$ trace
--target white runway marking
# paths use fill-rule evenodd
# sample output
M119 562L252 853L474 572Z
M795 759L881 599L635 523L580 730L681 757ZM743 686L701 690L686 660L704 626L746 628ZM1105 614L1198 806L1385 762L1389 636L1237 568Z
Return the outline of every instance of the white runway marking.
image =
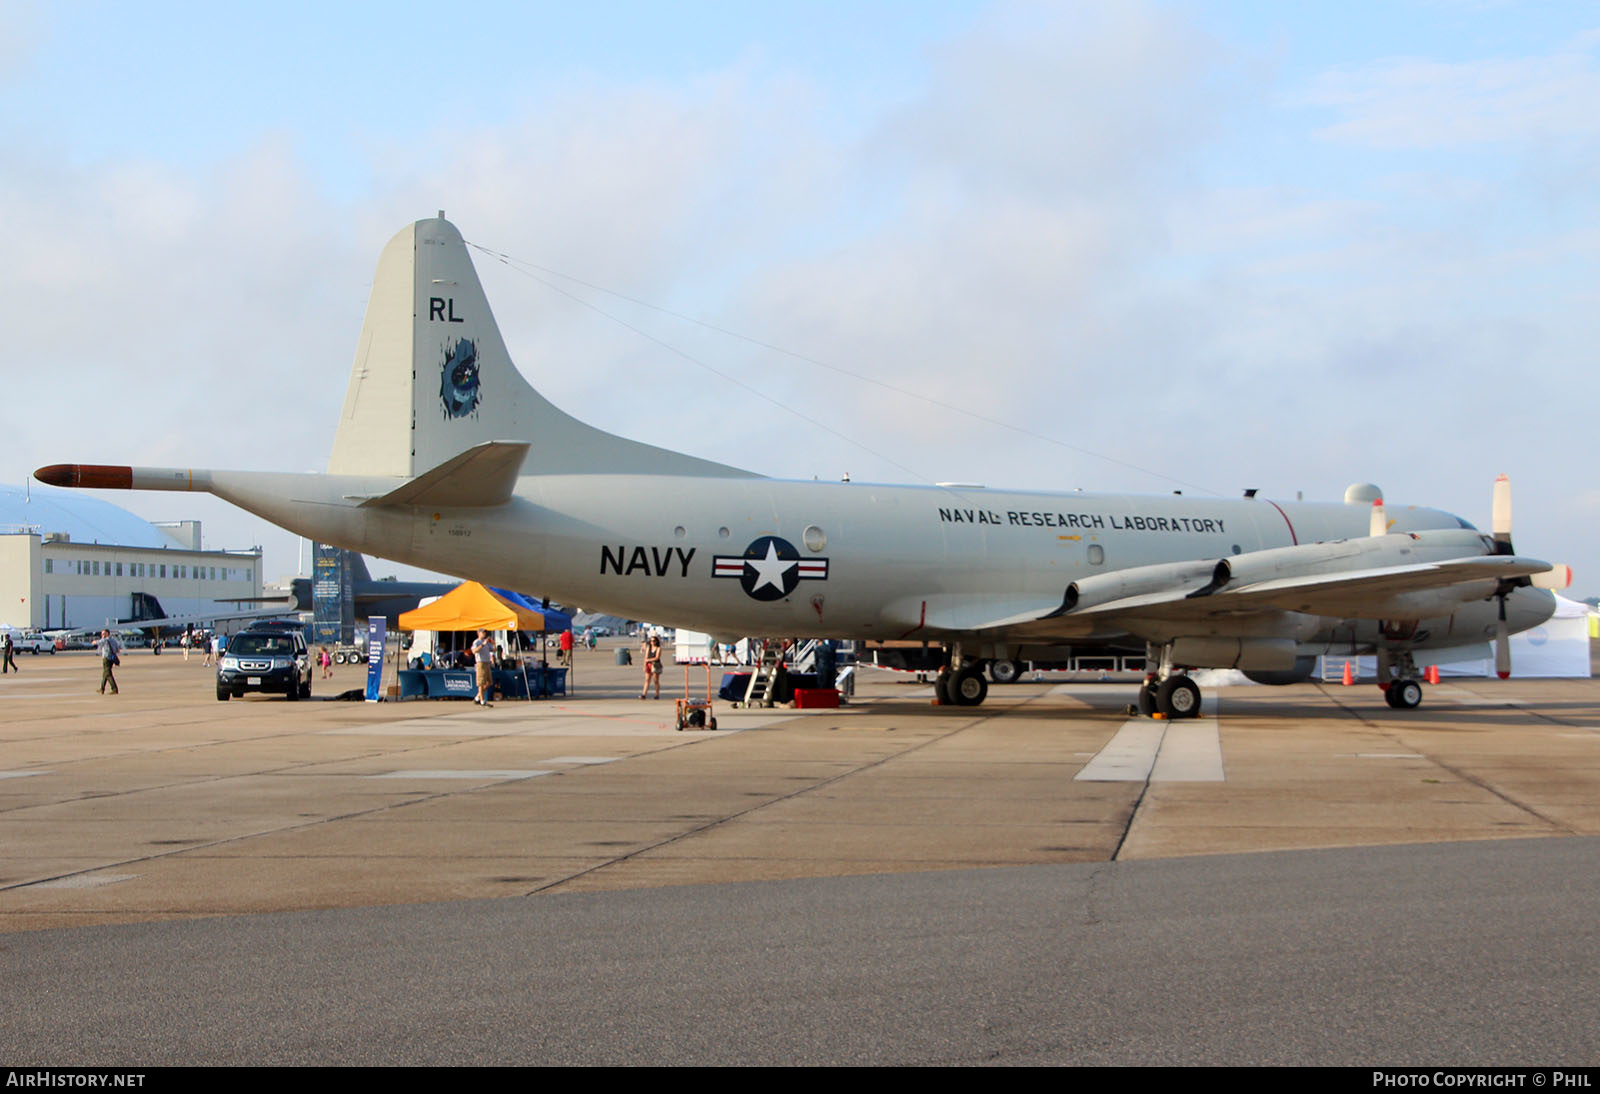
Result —
M1439 700L1457 703L1462 705L1500 707L1510 705L1521 705L1521 701L1507 697L1498 697L1481 695L1465 688L1444 684L1425 687L1424 700Z
M1216 782L1225 781L1218 726L1215 717L1169 722L1151 774L1151 781Z
M1217 721L1213 718L1177 721L1137 718L1128 720L1112 739L1074 778L1079 781L1225 781Z
M22 770L0 771L0 779L17 778L21 778L52 773L49 769L35 769L33 770Z
M1143 781L1149 777L1164 734L1164 726L1157 721L1142 718L1128 721L1102 749L1074 778L1079 781Z
M560 756L547 758L544 762L554 764L579 765L596 765L614 762L622 757L571 756Z
M556 773L550 770L424 770L402 770L369 776L375 778L418 779L452 779L506 781L527 779Z
M87 875L77 875L36 883L28 888L67 889L87 889L121 882L139 877L137 874L89 874Z

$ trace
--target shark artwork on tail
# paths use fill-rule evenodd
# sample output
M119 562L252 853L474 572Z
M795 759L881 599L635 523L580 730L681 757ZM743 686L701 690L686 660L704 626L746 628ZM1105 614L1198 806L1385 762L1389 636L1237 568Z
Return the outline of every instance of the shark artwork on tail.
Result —
M1151 668L1139 709L1176 718L1198 715L1201 697L1190 668L1237 668L1270 683L1307 678L1317 654L1376 653L1384 699L1399 710L1422 702L1416 653L1496 642L1498 668L1510 673L1507 636L1549 619L1569 570L1513 553L1508 483L1497 482L1492 535L1438 509L1386 506L1375 486L1353 485L1342 503L1007 491L968 486L901 486L780 480L616 436L573 418L543 398L513 366L460 233L441 215L403 228L382 252L326 475L57 463L35 472L40 482L75 487L208 492L304 537L501 587L538 589L589 610L689 627L730 641L744 635L925 640L947 654L937 693L954 705L976 705L986 697L985 665L1028 657L1032 651L1090 644L1146 651Z

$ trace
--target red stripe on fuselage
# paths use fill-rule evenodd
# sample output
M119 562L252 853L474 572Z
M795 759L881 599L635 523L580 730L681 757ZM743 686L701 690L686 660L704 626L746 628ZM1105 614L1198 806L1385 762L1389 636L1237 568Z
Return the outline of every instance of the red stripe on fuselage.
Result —
M1277 503L1267 499L1269 504L1281 514L1289 530L1293 544L1298 546L1298 538L1291 522L1287 515Z

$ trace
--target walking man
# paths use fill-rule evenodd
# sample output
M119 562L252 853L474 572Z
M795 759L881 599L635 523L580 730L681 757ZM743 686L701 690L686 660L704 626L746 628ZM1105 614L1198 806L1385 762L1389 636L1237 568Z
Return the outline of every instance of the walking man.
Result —
M114 666L120 663L120 642L106 629L102 629L100 638L96 644L99 650L102 666L100 693L104 694L108 685L113 695L119 694L119 689L114 676Z
M0 662L0 674L9 671L17 671L17 665L15 659L15 643L11 632L6 630L3 637L3 662Z

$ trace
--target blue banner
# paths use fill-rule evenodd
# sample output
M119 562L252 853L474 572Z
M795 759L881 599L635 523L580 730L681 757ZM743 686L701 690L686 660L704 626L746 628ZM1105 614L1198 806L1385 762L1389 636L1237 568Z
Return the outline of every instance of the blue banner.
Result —
M386 639L386 618L381 616L373 616L368 619L367 635L368 651L368 672L365 699L372 702L381 701L381 685Z
M344 549L314 542L312 586L313 616L311 641L315 644L332 646L353 643L355 639L351 569L348 552Z

